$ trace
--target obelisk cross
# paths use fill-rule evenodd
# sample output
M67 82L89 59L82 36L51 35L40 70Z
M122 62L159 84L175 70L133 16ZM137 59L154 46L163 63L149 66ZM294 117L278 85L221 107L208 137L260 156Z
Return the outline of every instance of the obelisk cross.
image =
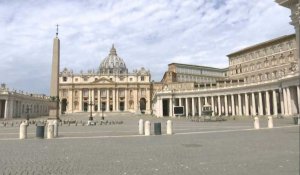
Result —
M56 28L56 37L58 37L58 27L59 25L57 23Z

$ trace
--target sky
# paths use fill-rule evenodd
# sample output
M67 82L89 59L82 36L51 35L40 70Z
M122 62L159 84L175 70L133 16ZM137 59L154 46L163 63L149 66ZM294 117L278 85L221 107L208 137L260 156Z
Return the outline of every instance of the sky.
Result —
M169 64L176 63L192 64L222 68L228 67L228 60L227 55L242 48L278 37L294 33L294 29L290 24L290 10L280 6L273 0L157 0L153 1L145 0L18 0L0 0L0 83L6 83L9 88L28 92L48 95L50 87L53 39L56 32L56 24L59 24L59 36L61 44L61 70L65 68L72 69L74 73L85 72L92 69L97 70L101 62L109 53L110 47L114 44L118 54L125 62L130 72L143 67L150 70L152 80L160 81Z

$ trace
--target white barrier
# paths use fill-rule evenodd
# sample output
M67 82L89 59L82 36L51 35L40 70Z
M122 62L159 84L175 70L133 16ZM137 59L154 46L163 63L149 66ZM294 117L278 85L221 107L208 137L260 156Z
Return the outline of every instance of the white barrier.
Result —
M20 126L20 134L19 138L22 139L26 139L27 137L27 126L28 126L26 122L22 122Z
M51 139L54 138L54 125L52 124L48 124L47 129L47 139Z
M255 129L259 129L260 127L259 123L259 119L260 118L256 117L254 119L254 127Z
M172 122L173 121L169 120L167 122L167 135L172 135L173 133L172 129L173 130Z
M139 122L139 134L142 135L144 134L144 123L143 119L140 119Z
M273 119L270 115L268 118L268 128L273 128Z
M148 121L146 121L145 124L145 134L146 136L150 136L151 134L151 123Z
M54 129L54 137L58 137L58 126L59 128L58 121L56 120L53 121Z

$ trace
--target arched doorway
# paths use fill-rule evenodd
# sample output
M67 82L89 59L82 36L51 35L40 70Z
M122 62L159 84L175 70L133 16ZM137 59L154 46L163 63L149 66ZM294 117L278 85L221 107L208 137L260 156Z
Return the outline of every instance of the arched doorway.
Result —
M140 101L140 109L141 113L143 113L144 115L146 108L146 99L145 98L141 98Z
M65 114L67 107L67 99L62 99L61 105L62 109L61 107L61 113L64 114Z

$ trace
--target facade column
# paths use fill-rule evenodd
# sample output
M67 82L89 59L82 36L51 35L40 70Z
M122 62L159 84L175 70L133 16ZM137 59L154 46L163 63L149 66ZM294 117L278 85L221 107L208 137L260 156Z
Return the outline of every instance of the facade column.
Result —
M119 111L119 89L116 89L116 111Z
M186 117L188 117L188 98L185 98L185 109Z
M247 93L245 93L245 115L248 116L249 116L249 98Z
M218 115L221 116L221 103L220 94L218 97Z
M276 90L273 90L273 96L272 94L273 98L273 115L276 115L274 116L278 115L277 101L277 95L276 97L277 93L276 95Z
M231 97L231 104L232 108L231 111L233 116L236 115L235 112L235 105L234 98L234 94L232 94Z
M199 107L198 105L199 112L198 110L198 116L201 116L202 114L202 106L201 97L198 97L198 103Z
M238 115L242 115L242 107L241 94L238 94L238 111L239 111Z
M263 115L263 108L262 99L262 95L260 91L259 94L259 115Z
M94 108L95 109L94 105L95 107L95 98L94 89L91 90L92 99L92 103L93 105L91 107L93 112L95 112Z
M207 105L208 104L207 97L203 97L205 98L205 102L204 105Z
M116 94L115 89L112 89L112 101L113 111L116 111Z
M215 111L214 98L215 97L211 96L211 105L212 109L213 113L212 111L212 116L215 116Z
M84 110L82 109L83 103L82 105L83 97L83 93L81 88L79 91L78 89L79 95L79 111L81 112Z
M101 104L101 98L100 91L98 88L97 95L97 100L98 98L97 104L98 108L98 112L100 112L102 107Z
M266 115L270 115L270 99L269 92L267 91L265 92L266 96L265 94L266 108Z
M252 97L251 101L252 107L252 115L254 116L258 115L256 113L256 107L255 96L254 92L252 92L251 97Z
M179 106L182 106L182 98L179 98Z
M110 93L109 95L109 89L106 89L106 111L109 111L109 101L110 101L109 97Z
M92 99L91 94L91 89L87 90L89 91L88 94L88 112L92 111L91 110L91 106L89 104L91 101L91 97Z
M195 100L193 96L192 99L192 116L195 116Z
M227 95L224 96L225 106L225 116L228 116L228 106Z
M169 98L169 116L172 116L170 117L174 116L173 113L173 99L171 98Z
M126 87L125 89L124 92L125 90L125 95L124 106L124 110L127 111L128 109L128 90Z

